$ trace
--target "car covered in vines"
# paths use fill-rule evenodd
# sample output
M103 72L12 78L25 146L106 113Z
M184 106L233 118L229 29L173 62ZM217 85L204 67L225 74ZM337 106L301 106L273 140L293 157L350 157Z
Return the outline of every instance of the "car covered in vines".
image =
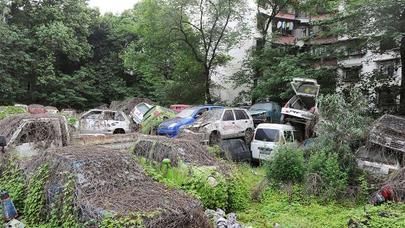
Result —
M62 147L68 145L70 141L70 135L67 121L65 117L63 116L45 114L35 115L24 114L20 115L11 116L0 121L0 147L3 153L12 153L21 158L34 156L39 153L39 152L48 148Z

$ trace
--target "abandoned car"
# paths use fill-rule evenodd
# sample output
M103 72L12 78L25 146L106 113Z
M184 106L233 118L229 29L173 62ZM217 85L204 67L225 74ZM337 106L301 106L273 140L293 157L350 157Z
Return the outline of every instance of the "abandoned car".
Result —
M273 157L273 152L277 146L282 144L289 143L294 143L299 136L297 136L297 132L293 126L281 124L261 124L256 128L253 139L251 143L252 159L257 160L269 160Z
M394 171L399 170L400 168L405 166L405 118L391 115L384 115L374 123L368 137L368 141L366 146L360 148L357 153L357 163L360 168L375 174L387 175Z
M277 103L273 102L269 102L265 103L257 103L250 107L249 112L253 119L255 125L262 123L280 123L281 113L281 108Z
M153 107L154 106L144 102L136 105L132 110L129 115L131 115L130 116L136 124L141 124L142 121L144 117L144 115L147 111Z
M318 114L318 102L317 98L319 93L320 86L316 80L310 79L294 78L291 85L296 95L293 96L284 106L281 111L282 115L281 120L282 123L289 123L293 125L298 128L299 126L305 133L305 138L310 138L313 134L313 128L316 123Z
M184 110L192 107L190 105L182 104L173 104L172 106L171 104L169 108L177 113L179 113Z
M132 124L129 118L125 113L117 111L96 109L93 109L83 114L80 118L79 125L80 132L83 134L92 134L96 133L105 134L123 134L132 132L133 130Z
M160 106L154 106L154 107L148 110L144 115L143 121L141 123L140 128L140 132L144 134L149 134L156 135L158 127L163 121L174 118L177 115L174 111L164 107Z
M203 135L203 143L208 143L211 145L220 144L221 139L239 138L243 138L246 143L250 143L253 136L254 125L252 117L248 114L247 110L243 109L235 108L226 108L224 109L215 109L211 111L206 112L195 124L188 127L188 130L198 133Z
M160 135L165 135L169 137L173 137L177 136L181 127L192 124L199 118L203 115L202 114L210 110L217 109L221 109L224 107L220 106L214 106L204 105L202 106L198 106L191 108L186 109L177 114L175 118L167 120L160 124L157 133Z
M21 158L30 157L37 154L42 150L49 148L67 146L70 140L68 125L65 117L53 115L30 115L25 114L21 115L16 115L8 117L0 121L0 147L4 147L4 152L9 152L14 153Z

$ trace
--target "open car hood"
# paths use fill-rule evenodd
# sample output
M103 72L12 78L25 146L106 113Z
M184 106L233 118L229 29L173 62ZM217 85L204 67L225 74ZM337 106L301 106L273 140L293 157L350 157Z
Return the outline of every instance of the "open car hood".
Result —
M315 98L318 96L320 87L316 80L312 79L294 78L292 82L291 81L291 85L296 95L304 97L311 97Z

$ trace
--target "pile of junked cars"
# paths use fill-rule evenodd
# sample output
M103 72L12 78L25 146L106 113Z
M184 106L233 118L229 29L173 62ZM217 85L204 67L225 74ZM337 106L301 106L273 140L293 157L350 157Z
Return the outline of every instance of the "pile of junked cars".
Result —
M19 121L25 126L16 125L15 129L22 129L35 122L46 122L49 126L53 124L52 131L55 139L64 138L60 136L69 134L73 127L75 134L86 135L103 135L123 134L137 132L144 134L160 135L171 138L192 136L203 144L220 145L223 150L230 151L233 160L267 160L271 158L272 152L277 145L288 143L301 142L312 135L312 128L317 118L317 98L319 91L319 86L315 80L295 78L291 84L296 94L283 108L275 102L270 101L257 103L250 107L226 107L218 105L201 105L193 106L182 104L172 105L168 108L157 105L151 104L145 99L133 99L131 105L136 100L142 101L130 107L126 107L121 110L115 110L104 108L92 109L79 115L73 110L63 110L59 112L56 108L39 106L25 107L18 105L35 114L47 113L51 115L62 114L66 119L49 116L35 117L27 117ZM19 134L16 130L13 137L10 132L0 132L2 136L6 134L8 144L18 140ZM23 143L16 143L23 149ZM56 125L58 121L64 125ZM50 140L54 143L60 143L54 140Z
M59 129L66 129L62 133L56 132L56 136L69 134L69 127L73 126L79 135L122 134L136 132L147 134L165 136L171 138L191 138L203 144L214 145L219 145L230 159L241 161L246 160L251 161L270 160L276 147L283 144L291 143L304 146L314 135L314 128L319 118L318 107L318 96L320 87L316 80L299 78L294 78L290 85L296 94L282 107L273 101L260 102L251 106L229 107L218 105L198 105L194 106L182 104L172 105L168 108L152 104L146 99L134 99L140 102L124 110L98 109L92 109L79 115L73 110L62 110L60 113L68 117L74 116L78 120L74 123L68 119L68 128L65 123L57 127L56 122L63 123L62 119L54 117L43 117L35 121L28 117L22 120L27 126L32 122L44 122L51 123ZM359 150L358 164L362 168L383 174L387 174L404 166L404 151L403 138L398 139L398 135L404 135L402 128L405 124L405 119L391 116L385 116L376 122L370 133L368 146ZM6 134L8 144L18 140L18 133L0 132L0 136ZM59 111L51 107L45 107L50 114L54 115ZM34 106L29 109L35 112L40 112L40 107ZM382 156L384 161L379 163L378 158ZM20 143L19 146L22 150L25 145ZM64 143L55 141L51 143Z

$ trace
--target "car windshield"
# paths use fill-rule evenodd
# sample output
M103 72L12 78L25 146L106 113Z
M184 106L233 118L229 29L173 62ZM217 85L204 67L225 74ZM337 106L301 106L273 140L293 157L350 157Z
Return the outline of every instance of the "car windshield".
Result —
M215 109L204 113L201 117L200 121L199 121L200 123L213 122L221 119L222 114L224 110L222 109Z
M256 104L252 106L249 110L251 111L264 110L271 110L272 106L272 104L270 103L258 103L260 104Z
M279 130L271 129L257 129L255 137L255 140L269 142L278 142L279 140Z
M148 106L144 104L141 104L136 107L141 113L145 114L149 109L149 107Z
M176 117L183 118L192 117L193 113L198 109L196 108L188 108L190 109L185 109L176 115Z

